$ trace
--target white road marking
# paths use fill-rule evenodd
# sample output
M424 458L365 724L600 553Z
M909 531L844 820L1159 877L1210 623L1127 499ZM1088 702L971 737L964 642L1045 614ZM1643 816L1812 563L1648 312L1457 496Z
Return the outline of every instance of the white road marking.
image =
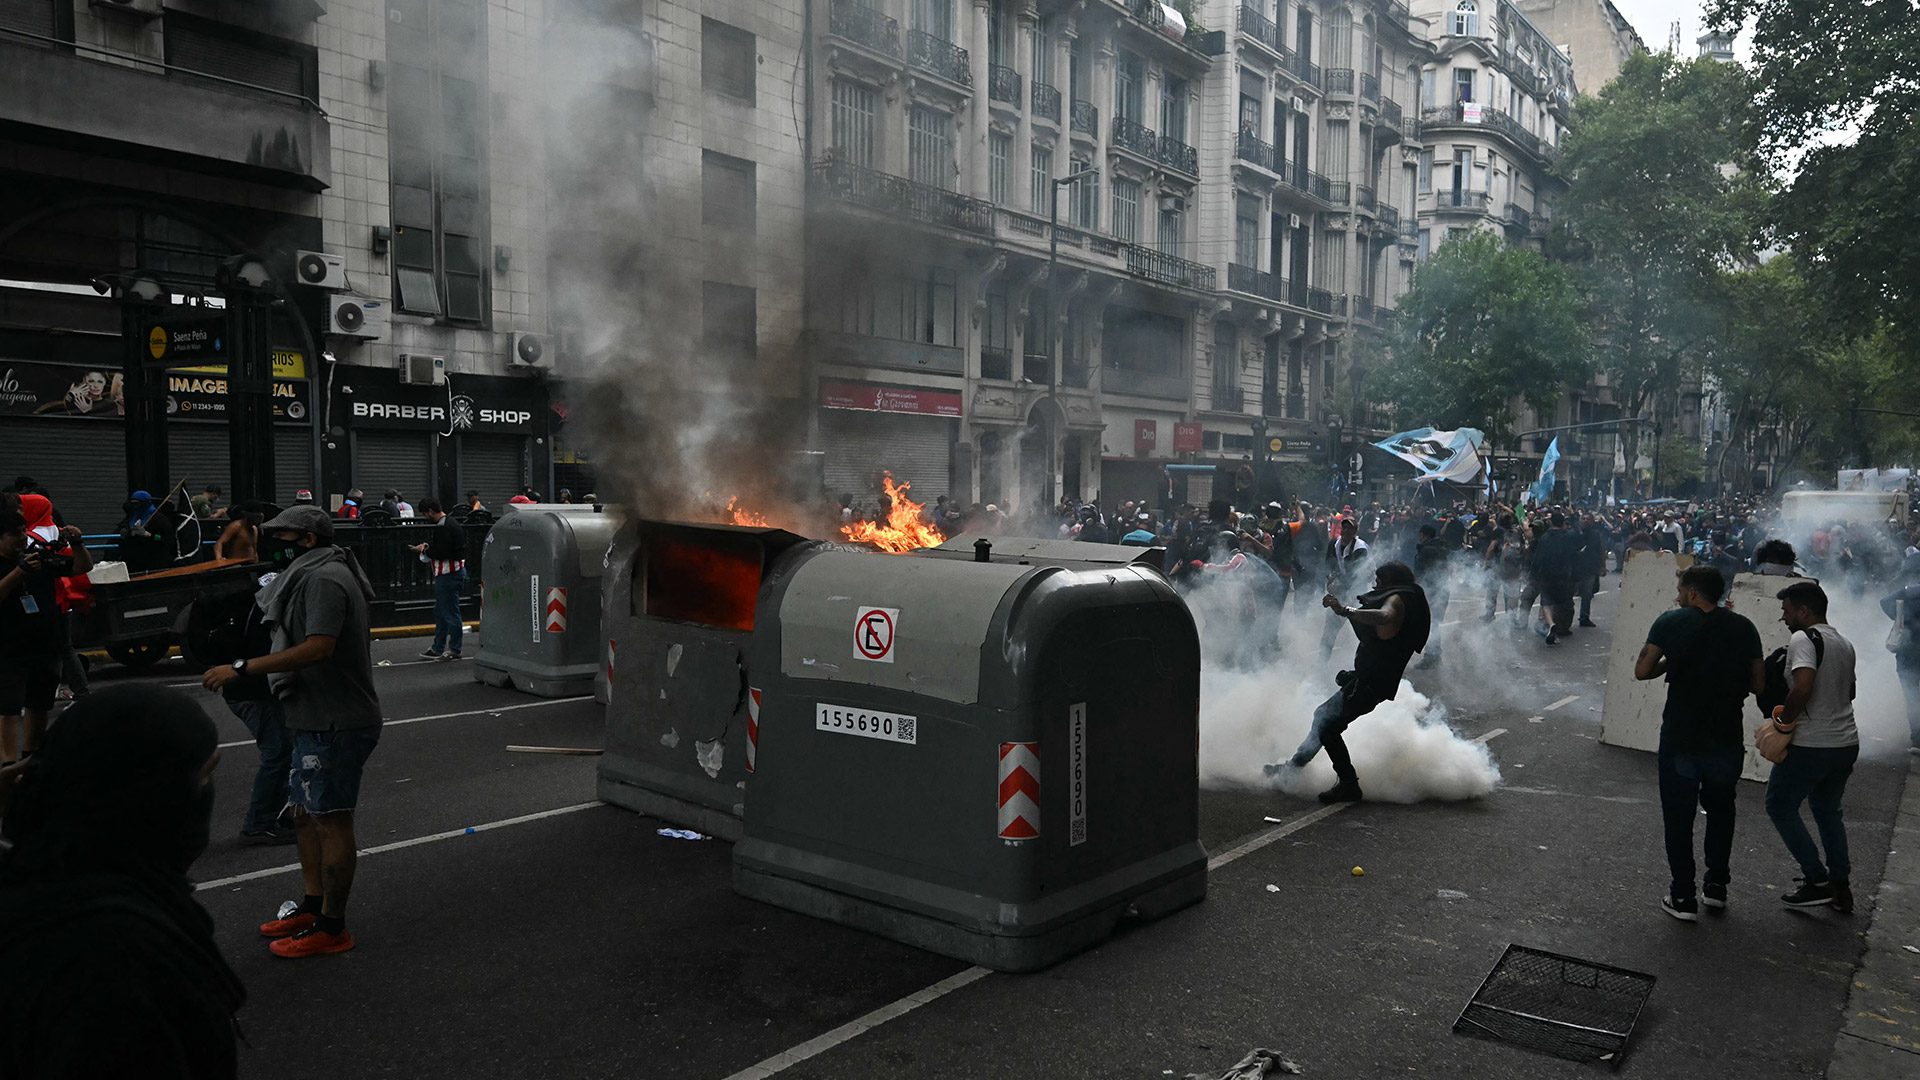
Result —
M764 1080L855 1038L872 1029L993 974L988 968L975 966L894 1002L876 1009L855 1020L728 1076L724 1080ZM1207 868L1210 872L1349 807L1352 803L1339 803L1320 808L1258 835L1236 847L1209 860ZM1506 732L1498 727L1472 740L1483 744Z
M1579 699L1579 695L1571 695L1544 707L1542 712L1550 712L1555 711Z
M462 836L475 834L590 809L605 804L595 801L535 813L475 826L446 831L360 850L358 856L370 856ZM195 888L199 892L300 870L300 864L296 862L291 864L198 883Z
M571 697L548 699L525 703L418 717L398 719L386 719L382 725L387 728L427 721L485 714L492 714L591 699L592 695L580 695ZM218 744L221 749L253 745L254 739L243 740Z

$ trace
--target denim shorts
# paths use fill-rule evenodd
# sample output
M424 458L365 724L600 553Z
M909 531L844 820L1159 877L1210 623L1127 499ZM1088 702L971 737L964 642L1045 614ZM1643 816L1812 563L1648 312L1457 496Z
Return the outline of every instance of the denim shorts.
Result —
M381 727L374 726L326 731L293 730L289 732L292 740L292 764L289 776L289 805L315 815L354 810L356 806L364 767L380 738Z

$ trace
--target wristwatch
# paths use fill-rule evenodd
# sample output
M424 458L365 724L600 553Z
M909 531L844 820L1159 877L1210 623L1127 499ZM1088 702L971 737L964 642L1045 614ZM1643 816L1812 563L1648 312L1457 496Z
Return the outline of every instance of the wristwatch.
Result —
M239 674L244 675L248 664L248 660L244 658L233 661L231 666L234 671Z

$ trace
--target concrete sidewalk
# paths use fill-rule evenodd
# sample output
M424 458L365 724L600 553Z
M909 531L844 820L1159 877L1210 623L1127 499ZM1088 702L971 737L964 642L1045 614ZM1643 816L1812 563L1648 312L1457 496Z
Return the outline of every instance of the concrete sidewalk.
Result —
M1874 897L1870 927L1865 934L1866 949L1852 982L1843 1022L1826 1075L1829 1080L1888 1080L1920 1076L1920 779L1920 757L1912 757L1894 824L1882 882ZM1774 1003L1776 1008L1792 1008L1791 1003Z

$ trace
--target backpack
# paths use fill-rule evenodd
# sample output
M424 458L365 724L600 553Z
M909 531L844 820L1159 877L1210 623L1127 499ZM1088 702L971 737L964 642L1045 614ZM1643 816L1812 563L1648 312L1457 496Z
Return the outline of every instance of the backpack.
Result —
M1774 709L1785 704L1791 688L1791 678L1786 666L1790 644L1774 650L1763 662L1764 681L1762 689L1755 696L1762 718L1771 717ZM1822 636L1817 630L1809 628L1805 631L1814 646L1816 670L1824 658L1824 642Z
M266 655L272 651L270 630L266 627L254 602L255 589L245 587L197 597L187 610L185 631L181 643L182 653L193 663L208 667L230 664L236 659Z

